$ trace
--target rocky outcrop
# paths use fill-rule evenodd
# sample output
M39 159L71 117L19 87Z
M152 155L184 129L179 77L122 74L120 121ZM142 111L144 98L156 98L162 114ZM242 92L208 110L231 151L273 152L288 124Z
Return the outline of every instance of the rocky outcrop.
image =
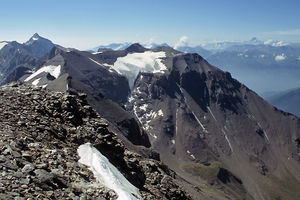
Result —
M67 93L52 92L39 88L35 88L17 83L13 83L0 88L0 116L1 120L0 125L0 166L1 170L0 185L1 199L116 199L116 194L103 186L95 180L91 172L84 166L78 163L79 158L76 152L79 145L89 142L106 156L132 184L139 188L144 199L190 199L187 195L176 183L175 174L159 161L147 158L127 149L114 133L108 130L108 122L97 114L87 103L85 94L71 95Z

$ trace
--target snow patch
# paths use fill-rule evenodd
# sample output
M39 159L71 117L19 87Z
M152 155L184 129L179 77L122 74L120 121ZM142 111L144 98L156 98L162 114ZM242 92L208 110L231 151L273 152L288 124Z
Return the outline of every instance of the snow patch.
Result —
M95 55L103 53L104 52L98 51L100 52L94 52L91 54Z
M113 68L121 74L127 77L129 81L129 85L131 89L132 88L134 84L134 82L139 72L163 73L167 68L162 62L162 58L166 58L165 52L159 52L145 51L147 52L139 53L135 53L129 54L124 57L119 57L116 61L113 66Z
M39 78L35 80L32 82L33 83L31 84L36 86L39 82L41 78Z
M268 142L270 142L269 138L266 131L264 130L263 129L260 123L258 121L257 123L259 127L259 128L263 130L264 135Z
M56 66L52 65L48 65L50 66L45 66L39 69L24 80L26 82L30 81L32 79L38 75L43 72L50 73L51 75L52 76L56 78L60 75L61 71L61 65Z
M175 144L175 140L173 139L172 138L171 142L174 146Z
M5 45L9 44L6 42L0 42L0 51Z
M202 127L203 131L207 133L208 132L198 118L192 110L192 113L199 125ZM189 107L189 106L188 105L188 107ZM190 108L190 110L191 110L191 109Z
M95 148L89 143L86 143L78 147L77 151L80 158L79 162L83 164L88 166L93 173L96 179L105 186L115 191L118 196L117 200L140 200L142 199L139 193L139 190L134 186L119 172L117 168L110 163L108 159L104 156Z
M135 100L134 99L131 95L128 99L128 102L131 103Z
M140 106L140 109L146 111L148 106L147 104L142 104L144 105Z
M157 139L157 136L154 134L150 133L150 135L156 139Z
M183 96L184 101L188 108L191 112L195 118L198 123L202 128L205 133L209 133L208 132L198 118L195 114L191 109L187 102L185 96L184 98L184 94L182 88L177 84L178 87L181 93L182 98Z
M103 65L100 63L91 58L89 58L89 59L98 65L102 67Z
M146 118L150 119L148 118L152 119L156 118L158 113L154 111L151 110L148 114L147 112L145 116L146 116Z
M300 60L300 56L299 55L298 60Z
M217 121L215 117L210 108L211 107L207 107L210 113L214 119L216 121Z
M266 131L264 131L264 134L268 142L270 142L269 138Z
M178 110L179 110L177 107L176 114L176 120L175 124L176 122L175 126L176 124L175 131L175 135L177 135L178 131Z
M232 153L233 151L233 149L227 135L225 131L222 129L222 131L229 146L231 150Z
M36 37L32 37L32 40L36 41L36 40L40 39Z
M282 53L283 54L275 56L275 61L277 61L277 62L285 60L287 57L286 55Z
M157 116L164 116L163 111L160 109L157 114L159 115Z
M265 56L266 55L262 54L261 53L260 58L264 58Z
M113 66L106 63L100 63L91 58L89 58L89 59L98 65L102 67L104 67L102 66L108 67L108 71L112 73L115 73L116 72L120 74L120 72L115 70L112 68Z

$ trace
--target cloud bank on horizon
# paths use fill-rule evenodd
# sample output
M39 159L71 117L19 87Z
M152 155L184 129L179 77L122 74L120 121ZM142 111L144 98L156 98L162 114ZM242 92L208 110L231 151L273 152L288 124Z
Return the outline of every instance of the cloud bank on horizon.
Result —
M174 44L174 49L176 49L176 50L180 47L184 46L188 46L188 37L184 35L185 36L180 37L178 41Z

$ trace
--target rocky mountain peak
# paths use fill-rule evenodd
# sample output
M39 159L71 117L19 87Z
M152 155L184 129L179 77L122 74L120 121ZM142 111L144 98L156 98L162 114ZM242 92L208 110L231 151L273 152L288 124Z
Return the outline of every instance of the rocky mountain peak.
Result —
M146 51L147 49L140 44L139 43L135 43L131 45L125 49L126 52L131 53L141 53Z
M34 34L34 35L30 37L30 38L26 43L25 41L25 45L32 45L35 41L42 40L46 40L46 39L42 37L37 33Z

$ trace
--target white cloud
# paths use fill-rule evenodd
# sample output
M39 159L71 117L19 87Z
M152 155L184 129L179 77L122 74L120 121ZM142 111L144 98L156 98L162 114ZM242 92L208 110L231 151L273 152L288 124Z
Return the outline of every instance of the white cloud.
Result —
M272 46L276 47L287 46L288 44L289 43L285 43L281 41L279 41L272 44Z
M286 46L289 44L282 41L280 41L268 40L263 43L266 45L270 45L275 47L279 47Z
M152 37L148 40L148 43L144 45L146 48L152 48L153 46L153 44L155 39L156 38Z
M279 55L275 56L275 61L278 61L276 62L281 61L282 61L286 59L287 56L284 54Z
M179 41L176 42L174 46L174 49L177 49L182 46L187 46L188 44L187 39L188 41L188 37L187 36L184 36L180 37Z
M264 44L267 45L271 45L274 41L270 39L270 40L265 41Z

